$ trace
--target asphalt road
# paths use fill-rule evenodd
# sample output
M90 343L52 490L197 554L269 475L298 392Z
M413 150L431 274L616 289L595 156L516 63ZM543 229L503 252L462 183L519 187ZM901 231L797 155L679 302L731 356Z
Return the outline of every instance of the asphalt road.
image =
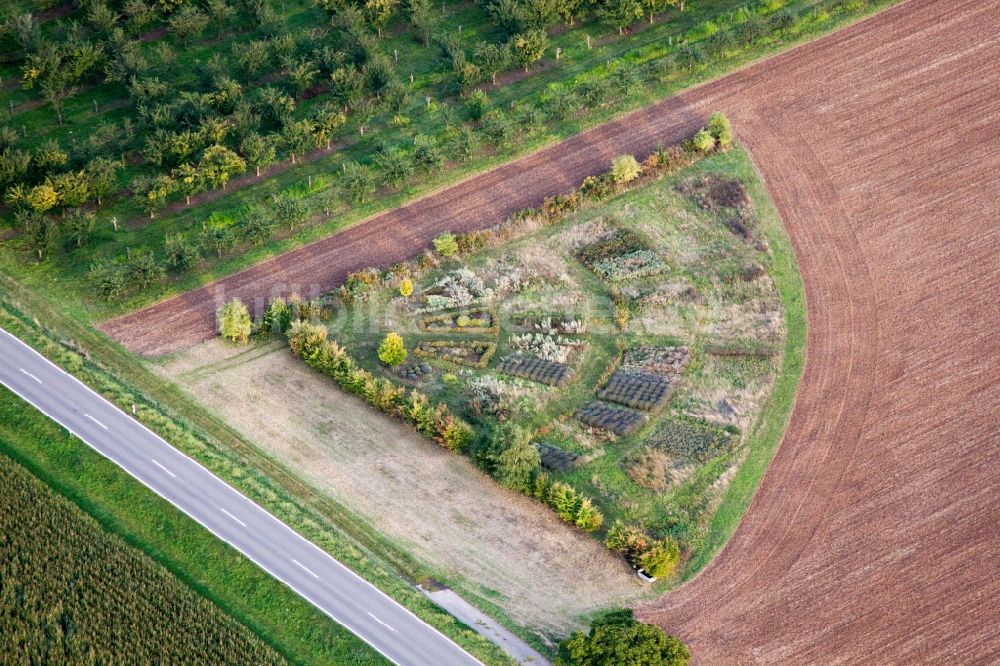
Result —
M481 663L429 625L190 458L4 330L0 329L0 382L193 519L373 647L393 663L405 666L473 665Z

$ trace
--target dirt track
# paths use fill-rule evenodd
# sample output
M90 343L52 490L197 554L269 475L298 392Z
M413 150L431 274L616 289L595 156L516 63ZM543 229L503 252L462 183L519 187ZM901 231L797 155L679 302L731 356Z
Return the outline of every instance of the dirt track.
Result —
M690 131L716 108L728 112L766 180L795 245L809 301L809 358L788 432L743 523L723 553L698 578L640 613L689 641L699 663L988 663L1000 653L1000 433L1000 0L911 1L868 21L670 100L286 256L207 287L104 326L137 352L162 353L211 336L212 311L223 298L269 296L272 283L333 285L348 270L401 258L437 232L490 224L512 210L566 189L623 152L643 153Z

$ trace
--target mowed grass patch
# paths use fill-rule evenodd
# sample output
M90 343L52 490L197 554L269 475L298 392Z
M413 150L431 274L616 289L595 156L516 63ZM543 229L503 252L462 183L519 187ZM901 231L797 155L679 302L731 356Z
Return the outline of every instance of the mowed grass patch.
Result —
M582 626L580 618L607 607L630 605L646 592L630 570L600 544L569 527L528 498L502 488L465 459L451 454L407 427L370 410L356 398L338 391L331 382L294 359L282 345L238 349L214 340L172 357L160 366L160 372L222 418L267 455L279 460L313 489L341 505L399 549L415 558L423 575L448 586L543 649Z
M84 555L77 551L88 542L128 564L129 581L114 579L110 568L100 580L86 578L75 581L73 593L102 587L101 598L119 588L123 595L138 593L134 587L148 583L143 595L176 595L195 610L171 619L149 615L142 630L134 632L135 652L123 644L95 644L99 654L118 650L112 661L124 658L126 652L140 661L146 653L187 662L212 661L282 661L276 654L256 642L249 632L221 614L220 609L242 623L278 653L293 663L326 664L332 663L387 664L386 660L307 602L115 466L6 389L0 387L0 451L20 463L91 516L106 530L123 538L128 546L98 532L97 525L64 532L67 563ZM63 605L69 620L85 631L88 622L115 622L115 614L128 612L108 600L103 614L87 602L87 612L80 612L69 600ZM129 554L127 548L137 547L219 608L191 600L192 592L157 573L155 563ZM222 633L190 636L190 627L170 627L171 620L198 623L197 616ZM29 599L48 598L55 608L63 590L28 592ZM184 645L194 640L232 644L213 656L211 645ZM150 612L148 601L132 605L133 613ZM38 582L18 576L6 582L27 585ZM64 505L52 510L75 513ZM78 514L73 517L86 523L90 520ZM169 641L171 645L155 645L159 641ZM58 505L58 501L49 494L48 500ZM15 504L4 503L7 511Z

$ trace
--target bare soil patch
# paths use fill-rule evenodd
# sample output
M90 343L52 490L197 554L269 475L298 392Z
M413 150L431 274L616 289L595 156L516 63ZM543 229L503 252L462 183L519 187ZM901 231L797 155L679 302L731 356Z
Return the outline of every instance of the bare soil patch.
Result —
M622 560L594 540L568 526L532 499L506 490L461 457L442 449L410 428L372 411L362 401L336 390L331 383L292 357L282 345L238 350L213 341L172 358L159 369L224 418L261 450L282 462L306 482L355 513L451 583L458 582L504 610L514 621L556 641L579 626L579 616L601 608L632 603L648 590Z
M1000 2L911 0L865 22L645 109L274 260L102 326L133 350L151 355L176 350L212 336L216 305L236 295L252 304L292 285L334 286L352 269L391 263L411 254L439 232L482 227L600 171L619 153L645 153L693 131L713 110L725 110L756 159L795 246L808 297L809 354L793 414L781 447L738 531L720 556L695 580L639 613L686 639L700 663L989 663L1000 653L1000 578L995 574L1000 555L1000 448L996 416L1000 402L1000 242L1000 96Z

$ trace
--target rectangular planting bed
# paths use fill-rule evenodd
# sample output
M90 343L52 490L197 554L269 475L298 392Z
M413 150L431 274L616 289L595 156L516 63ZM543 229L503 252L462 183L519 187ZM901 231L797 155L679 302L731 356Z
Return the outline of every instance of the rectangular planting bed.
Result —
M584 424L606 430L620 436L631 434L649 420L646 414L629 408L598 401L591 401L577 412L577 418Z
M500 372L512 376L526 379L551 386L564 386L572 380L574 374L572 369L564 364L540 358L516 355L503 359L495 368Z

